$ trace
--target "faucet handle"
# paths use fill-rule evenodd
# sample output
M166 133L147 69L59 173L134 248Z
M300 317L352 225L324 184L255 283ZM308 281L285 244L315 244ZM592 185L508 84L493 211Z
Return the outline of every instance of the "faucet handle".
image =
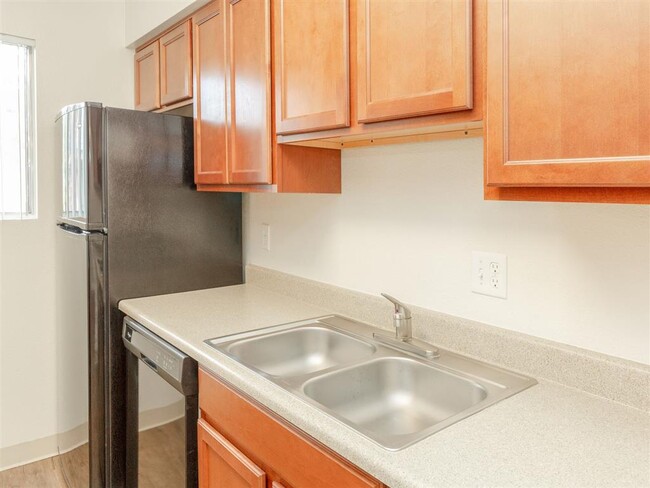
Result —
M395 315L400 315L404 319L411 319L411 310L405 305L400 301L393 297L385 293L381 293L381 297L382 296L391 302L392 302L395 308Z

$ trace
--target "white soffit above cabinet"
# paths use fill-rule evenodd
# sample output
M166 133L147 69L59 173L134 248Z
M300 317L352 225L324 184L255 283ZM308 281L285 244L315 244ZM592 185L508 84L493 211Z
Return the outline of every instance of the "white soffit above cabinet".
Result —
M125 0L125 46L133 49L154 38L202 6L206 4L211 0Z

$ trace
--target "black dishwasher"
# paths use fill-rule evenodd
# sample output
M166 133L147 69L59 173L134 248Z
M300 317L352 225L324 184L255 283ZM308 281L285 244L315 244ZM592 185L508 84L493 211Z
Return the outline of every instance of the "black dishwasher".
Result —
M132 353L127 355L127 366L126 465L127 488L146 488L150 486L158 488L196 488L198 484L197 424L198 414L198 365L196 361L159 337L129 317L124 317L122 336L125 347ZM178 391L184 400L184 414L182 418L157 432L152 429L141 433L139 403L140 390L139 381L139 362L144 363L157 375ZM148 446L146 456L142 456L140 441L143 435L156 436L147 442ZM165 469L172 470L166 473L151 466L151 459L158 460ZM176 462L165 463L165 459L172 459Z

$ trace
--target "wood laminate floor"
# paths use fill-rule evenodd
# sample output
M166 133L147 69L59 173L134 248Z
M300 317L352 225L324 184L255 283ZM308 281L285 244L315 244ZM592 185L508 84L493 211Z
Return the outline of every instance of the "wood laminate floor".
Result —
M178 488L184 486L184 418L143 432L140 435L139 461L140 465L139 488ZM0 472L0 488L88 488L88 445L84 444L68 453Z

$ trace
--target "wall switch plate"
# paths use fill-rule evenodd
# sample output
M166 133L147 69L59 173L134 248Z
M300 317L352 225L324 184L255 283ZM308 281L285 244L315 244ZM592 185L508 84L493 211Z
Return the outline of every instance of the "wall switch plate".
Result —
M507 296L507 256L503 254L480 252L472 252L472 292L476 293L505 299Z
M271 247L271 229L269 224L262 224L262 246L266 251L270 251Z

